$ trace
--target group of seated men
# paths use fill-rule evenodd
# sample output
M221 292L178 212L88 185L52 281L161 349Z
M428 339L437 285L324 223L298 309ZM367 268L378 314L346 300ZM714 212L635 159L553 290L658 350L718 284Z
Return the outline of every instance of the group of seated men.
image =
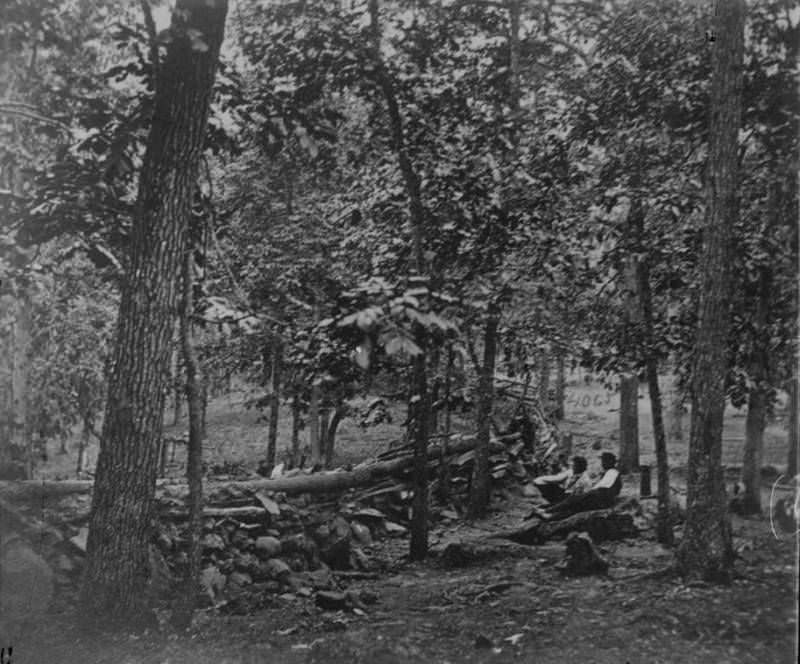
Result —
M574 456L571 467L566 467L556 474L538 476L533 482L543 497L550 505L546 508L534 507L528 518L536 516L544 520L553 520L562 519L579 512L610 508L620 492L622 484L620 473L616 468L616 457L613 453L603 452L600 457L603 475L597 482L592 483L587 470L587 459L582 456Z

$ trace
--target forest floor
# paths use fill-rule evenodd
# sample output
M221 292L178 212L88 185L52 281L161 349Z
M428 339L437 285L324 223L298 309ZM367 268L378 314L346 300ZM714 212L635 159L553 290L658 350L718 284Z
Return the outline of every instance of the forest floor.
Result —
M367 579L337 578L341 587L365 599L362 610L328 613L316 607L313 598L294 595L271 596L263 607L244 615L223 615L210 611L200 614L191 630L181 634L163 632L140 635L85 635L75 629L70 614L54 615L14 645L13 664L79 663L84 664L221 664L361 662L379 664L418 662L579 662L603 664L757 662L794 662L797 622L797 537L772 530L769 516L747 519L733 516L734 542L738 554L735 579L729 586L711 586L661 574L673 556L654 541L650 530L638 538L600 545L611 566L608 575L568 580L557 568L564 555L564 542L552 542L541 546L501 548L491 561L453 570L437 555L449 542L481 540L488 535L519 525L532 501L515 488L493 501L491 514L473 525L455 520L436 523L431 532L432 557L422 563L407 562L408 539L401 537L376 542L369 555L380 562L381 573ZM575 452L585 452L593 470L601 449L616 450L618 396L597 385L574 380L568 392L566 421L560 426L575 433ZM208 449L210 457L254 464L263 452L266 426L241 407L242 394L215 402L209 412ZM337 461L344 463L380 453L400 432L397 421L366 432L343 422ZM744 417L729 409L725 429L725 464L740 464ZM779 468L786 455L785 425L778 419L767 429L765 463ZM641 463L654 463L647 399L640 399ZM673 482L680 495L686 450L672 448ZM771 475L764 476L764 504L769 506ZM623 493L635 496L638 486L631 480Z

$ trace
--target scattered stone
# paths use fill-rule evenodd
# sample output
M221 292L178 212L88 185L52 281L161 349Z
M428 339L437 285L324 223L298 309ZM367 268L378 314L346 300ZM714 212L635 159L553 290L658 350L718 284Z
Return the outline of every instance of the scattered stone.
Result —
M232 585L240 588L251 585L253 583L253 579L249 574L237 571L232 573L228 578L228 583Z
M478 634L475 639L474 646L478 649L484 649L493 648L494 645L491 639L482 634Z
M353 538L360 544L363 546L368 546L372 545L372 535L370 529L363 524L357 521L353 521L350 525Z
M208 533L203 536L201 543L202 549L205 552L220 551L224 551L226 547L224 539L218 533Z
M391 521L384 521L384 528L388 535L393 535L398 536L405 535L409 530L404 526Z
M243 551L251 550L254 546L255 542L244 529L239 528L231 535L231 544Z
M365 590L360 591L359 596L361 602L365 605L371 605L376 604L379 600L379 595L373 591L365 589Z
M528 483L523 486L522 492L523 496L528 497L535 497L539 495L538 489L531 483Z
M348 606L348 599L346 593L335 591L318 591L315 596L315 604L322 609L326 611L330 611L345 610Z
M283 581L287 579L291 574L292 570L284 561L278 558L273 558L263 563L262 569L267 578Z
M255 539L255 550L257 555L263 560L275 557L281 553L282 544L280 540L274 537L268 536L263 536Z
M358 547L353 547L351 551L350 567L354 569L365 571L370 568L370 561L367 555Z
M260 578L261 567L259 559L253 553L241 553L233 557L233 566L236 571L249 574L255 578Z
M170 536L163 532L160 532L157 538L157 544L163 553L167 553L171 552L173 548L173 540Z
M85 552L88 538L88 534L89 530L87 526L79 529L78 534L71 538L70 538L69 542L82 551Z
M223 591L226 584L226 578L216 566L210 566L203 569L200 576L200 585L213 601L219 593Z

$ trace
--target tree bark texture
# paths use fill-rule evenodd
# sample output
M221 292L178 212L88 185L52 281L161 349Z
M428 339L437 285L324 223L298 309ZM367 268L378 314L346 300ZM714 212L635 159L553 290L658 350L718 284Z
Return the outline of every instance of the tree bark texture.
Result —
M484 336L483 360L480 372L477 400L477 437L475 451L475 460L470 490L469 518L474 519L483 517L489 504L491 485L489 458L490 425L494 393L494 378L499 317L496 306L490 305L485 325Z
M183 404L185 391L185 386L181 384L183 373L180 366L180 337L179 322L176 321L175 328L175 336L173 340L173 347L171 355L171 366L173 405L173 426L177 426L180 422L182 415Z
M201 547L203 512L203 487L202 480L203 468L203 420L202 416L203 400L203 376L193 341L191 317L194 311L192 269L192 251L186 250L183 271L183 295L180 306L180 337L186 380L186 393L189 421L189 431L186 472L188 491L189 529L188 564L182 590L180 609L175 612L174 620L178 627L185 628L190 625L199 589L201 565Z
M283 351L282 342L279 336L275 334L272 344L272 359L270 407L270 414L268 435L267 456L267 464L270 469L274 468L276 459L277 437L278 426L280 411L280 400L282 375L283 355Z
M203 146L213 83L227 9L227 1L179 0L173 17L172 38L158 75L152 120L140 180L136 214L131 235L130 258L120 303L118 330L109 379L108 396L100 445L87 546L87 560L82 592L83 615L87 620L109 626L122 625L129 629L152 623L153 615L143 590L150 579L149 546L159 442L168 387L171 344L182 262L187 242L187 229L198 164Z
M621 377L620 388L620 443L619 466L620 472L627 473L636 471L639 465L638 418L638 378L634 375Z
M745 3L741 0L716 0L713 26L710 137L706 224L704 235L698 328L692 365L692 403L687 485L687 514L683 539L677 553L678 564L686 577L725 581L729 580L733 561L732 535L722 468L722 429L726 394L727 352L731 313L731 268L733 256L732 231L738 216L738 133L741 126Z

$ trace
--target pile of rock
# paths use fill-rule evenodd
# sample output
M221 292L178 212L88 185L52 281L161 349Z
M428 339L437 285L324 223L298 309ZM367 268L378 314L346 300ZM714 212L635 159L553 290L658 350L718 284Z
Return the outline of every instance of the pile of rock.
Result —
M253 499L261 504L230 507L207 507L201 540L203 572L201 578L204 594L209 602L217 604L240 600L243 595L257 595L268 601L265 596L289 593L310 596L314 590L339 590L332 571L371 572L376 565L370 555L375 538L405 533L404 527L389 520L378 510L347 506L341 509L323 504L311 504L308 496L260 495ZM173 578L183 578L188 560L188 535L185 522L169 503L162 504L162 516L156 541L158 550Z

